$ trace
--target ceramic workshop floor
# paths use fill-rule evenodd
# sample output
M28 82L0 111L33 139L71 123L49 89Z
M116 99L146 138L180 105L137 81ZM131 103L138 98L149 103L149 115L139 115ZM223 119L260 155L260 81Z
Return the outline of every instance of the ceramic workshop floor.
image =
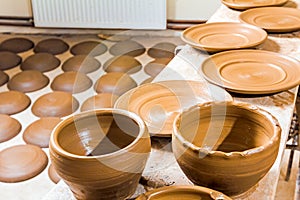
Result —
M80 42L90 40L103 42L109 48L117 42L107 40L103 40L98 37L99 30L50 30L36 29L28 27L21 28L11 27L0 27L0 43L8 38L21 37L27 38L36 44L40 41L50 38L56 38L61 39L67 43L71 47ZM49 158L48 166L39 174L28 180L15 183L8 183L0 182L0 199L29 200L39 200L52 189L55 185L50 179L48 175L48 169L51 162ZM24 131L30 123L38 119L31 111L32 104L42 95L51 92L50 84L55 77L63 72L61 66L67 59L73 56L69 50L56 56L61 61L61 65L57 68L51 71L43 73L50 79L50 83L44 88L35 92L25 93L31 98L31 105L25 110L17 114L10 115L22 124L22 130L17 136L5 142L0 143L0 151L19 144L25 144L25 143L22 137ZM115 34L122 35L129 35L131 39L143 45L147 50L155 44L162 42L168 42L177 45L181 45L183 44L177 32L169 31L152 31L147 32L139 31L110 31ZM87 98L96 94L92 86L90 88L83 92L72 95L79 101L80 105ZM143 69L130 75L138 85L150 77ZM97 71L87 74L90 79L95 83L97 79L106 73L101 66ZM144 66L154 59L145 53L135 57ZM94 57L103 65L108 59L114 57L107 50L104 54ZM21 71L20 66L4 71L11 77ZM23 59L23 62L29 56L34 54L33 49L19 54ZM0 87L0 92L9 91L6 84ZM43 148L43 151L49 156L48 148ZM80 109L79 109L74 113L78 113Z

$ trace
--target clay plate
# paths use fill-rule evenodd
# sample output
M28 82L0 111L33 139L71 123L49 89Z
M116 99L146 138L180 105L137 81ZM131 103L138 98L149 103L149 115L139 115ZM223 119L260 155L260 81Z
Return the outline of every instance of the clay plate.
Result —
M210 52L215 52L225 50L235 49L248 48L255 47L263 43L267 38L267 33L262 29L258 27L251 25L241 23L229 22L217 22L213 23L209 23L192 26L184 31L181 36L181 39L188 44L198 49Z
M258 1L240 0L222 0L222 3L228 7L231 8L239 10L243 10L251 8L261 7L272 6L280 6L286 3L289 0L262 0Z
M46 167L48 163L48 158L45 152L39 147L32 145L15 145L17 146L12 146L5 149L0 152L0 161L1 159L0 168L0 181L3 182L13 183L22 181L27 180L41 173Z
M165 81L154 83L150 83L144 84L125 93L116 101L115 106L117 108L128 110L137 114L143 119L148 127L149 132L152 136L165 137L171 137L172 133L172 124L175 117L181 110L201 102L212 101L212 94L203 88L207 87L206 83L191 81L179 80L173 81ZM211 91L214 92L222 92L225 99L231 100L231 96L222 90L220 91Z
M283 7L266 7L264 8L256 8L252 9L242 12L239 16L240 21L263 28L264 29L269 32L290 32L295 31L300 29L300 11L299 9Z
M199 186L166 186L164 187L152 190L143 194L139 196L136 200L167 200L171 199L176 200L199 200L203 199L208 200L230 200L232 199L222 193L211 189Z
M251 94L269 94L284 91L294 87L300 84L300 78L298 75L300 72L300 63L295 59L278 53L260 50L233 50L216 54L206 59L202 64L200 71L208 81L225 88L230 91L238 93Z

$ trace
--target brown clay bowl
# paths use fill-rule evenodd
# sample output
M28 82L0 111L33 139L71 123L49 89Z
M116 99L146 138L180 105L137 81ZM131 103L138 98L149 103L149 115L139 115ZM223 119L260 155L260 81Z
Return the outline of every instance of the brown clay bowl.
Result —
M220 192L208 188L197 186L168 186L156 189L155 189L145 193L139 196L136 200L201 200L230 200L232 199L225 195Z
M94 111L83 112L65 119L55 127L52 133L50 141L50 157L53 165L57 173L69 186L74 195L78 199L124 199L131 196L135 191L151 150L151 143L147 128L140 117L127 111L115 109L102 109Z
M173 152L180 167L186 175L194 184L214 189L230 196L234 196L241 195L254 187L266 174L275 162L278 152L280 140L281 129L277 120L269 113L259 108L245 103L229 102L221 102L217 103L209 103L199 104L184 111L176 117L173 126L172 144Z

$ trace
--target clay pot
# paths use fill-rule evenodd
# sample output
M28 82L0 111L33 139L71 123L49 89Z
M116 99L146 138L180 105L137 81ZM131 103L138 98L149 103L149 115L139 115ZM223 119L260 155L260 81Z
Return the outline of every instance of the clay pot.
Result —
M214 189L230 196L241 195L255 186L264 176L272 166L277 156L280 142L281 129L277 120L269 113L259 108L245 103L227 102L221 102L217 103L209 103L199 104L183 112L176 117L173 126L172 145L174 154L179 165L188 178L194 183L198 185Z
M131 196L135 191L151 150L151 143L147 128L140 117L127 111L115 109L103 109L94 111L83 112L65 119L53 130L50 141L50 156L53 165L58 175L68 184L74 195L78 199L124 199Z
M208 200L230 200L232 199L225 195L220 192L207 188L198 186L194 186L190 185L191 186L167 186L152 190L143 194L139 196L136 200L170 200L174 199L187 200L201 200L199 199Z

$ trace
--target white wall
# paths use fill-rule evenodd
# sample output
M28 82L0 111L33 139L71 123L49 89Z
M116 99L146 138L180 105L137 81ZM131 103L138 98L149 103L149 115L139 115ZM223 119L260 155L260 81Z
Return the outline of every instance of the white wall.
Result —
M216 10L221 4L221 0L167 0L167 19L180 20L207 20ZM21 17L32 17L31 0L0 0L0 16Z
M167 0L167 19L178 20L205 20L209 19L212 14L219 8L221 4L221 0Z
M31 0L0 0L0 16L11 17L26 17L31 18L32 16L31 4Z

